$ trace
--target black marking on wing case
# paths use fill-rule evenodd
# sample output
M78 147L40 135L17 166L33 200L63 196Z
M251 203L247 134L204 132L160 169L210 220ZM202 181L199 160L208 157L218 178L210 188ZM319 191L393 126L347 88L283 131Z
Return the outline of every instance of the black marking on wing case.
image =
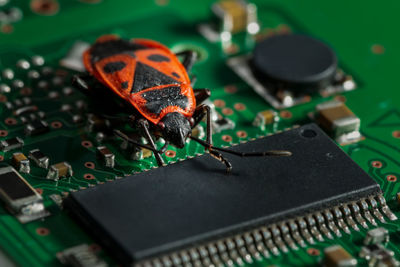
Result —
M151 67L147 65L137 61L134 77L134 81L132 87L131 93L136 93L142 90L150 88L161 85L178 84L179 82L174 79Z
M103 67L103 71L106 73L110 74L115 72L120 71L126 67L126 63L125 63L121 61L117 61L115 62L110 62L108 63Z
M146 100L146 107L149 112L159 115L163 109L169 106L177 106L185 110L188 105L188 99L186 95L181 94L181 88L178 86L170 86L172 87L167 87L150 91L144 92L140 95Z
M130 42L130 41L119 39L117 40L112 40L104 42L94 44L91 49L91 62L94 63L102 59L118 54L127 54L135 58L134 51L145 49L149 49L147 47L142 45Z
M178 73L174 72L172 72L172 75L177 78L180 79L181 77Z
M149 59L150 61L157 62L169 62L170 60L169 58L163 55L157 54L153 54L151 55L150 55L146 58Z

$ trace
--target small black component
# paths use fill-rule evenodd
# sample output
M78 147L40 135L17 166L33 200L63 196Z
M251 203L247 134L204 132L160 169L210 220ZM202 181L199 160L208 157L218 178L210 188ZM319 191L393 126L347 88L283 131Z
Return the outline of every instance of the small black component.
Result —
M0 149L5 152L15 149L20 148L24 145L24 141L20 138L18 137L14 137L12 138L8 138L10 139L0 141Z
M45 155L38 149L34 149L29 152L29 156L28 157L34 161L39 167L47 169L49 165L49 158Z
M233 147L234 150L246 152L273 149L287 149L294 154L289 157L279 158L259 157L243 158L226 155L234 167L230 175L226 174L226 169L208 155L205 155L166 166L82 191L71 193L64 203L65 207L86 226L93 231L103 244L121 261L125 264L159 256L163 254L206 242L242 233L247 230L318 211L322 211L347 202L354 201L380 193L379 186L355 163L319 128L314 123L302 127Z
M98 147L97 148L97 156L103 163L106 167L114 168L115 162L115 155L105 146L100 146Z
M4 167L0 169L0 197L6 204L9 210L16 215L20 222L24 223L47 216L49 213L45 210L42 197L36 191L28 182L11 167Z
M316 91L325 87L331 83L337 70L337 58L334 51L328 46L322 42L306 35L291 34L289 35L277 35L266 39L258 43L255 48L253 54L252 63L255 73L259 80L268 84L273 84L282 87L282 85L295 93L308 93L311 91Z
M27 124L25 128L25 134L29 136L38 135L45 133L49 131L49 126L47 122L42 120L34 120L34 121Z

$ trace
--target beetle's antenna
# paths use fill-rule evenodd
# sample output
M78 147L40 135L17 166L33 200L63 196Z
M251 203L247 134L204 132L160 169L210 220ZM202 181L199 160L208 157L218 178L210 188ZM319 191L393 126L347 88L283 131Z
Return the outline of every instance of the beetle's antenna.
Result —
M293 154L289 151L285 150L272 150L260 152L244 152L236 151L226 148L216 147L198 138L191 136L190 138L198 143L207 149L215 150L231 154L242 157L250 157L271 156L290 156Z

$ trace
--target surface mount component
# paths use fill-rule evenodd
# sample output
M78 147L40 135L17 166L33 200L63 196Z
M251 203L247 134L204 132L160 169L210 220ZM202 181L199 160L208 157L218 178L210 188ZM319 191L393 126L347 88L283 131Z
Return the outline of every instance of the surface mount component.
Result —
M5 202L7 207L12 213L16 214L16 216L21 223L25 223L50 215L45 209L41 195L37 193L35 189L31 187L25 179L17 172L11 167L4 167L0 169L0 195L1 199Z
M17 137L13 137L5 140L0 141L0 150L6 152L15 149L20 148L24 145L24 141L21 138Z
M67 266L78 267L108 267L107 263L105 262L97 256L87 244L84 244L76 246L67 249L61 252L57 253L57 257L61 263Z
M364 240L364 244L366 245L377 244L387 244L389 241L389 231L386 229L382 227L378 227L380 228L376 228L369 231L368 232Z
M357 266L357 260L350 255L345 249L339 245L335 245L327 248L324 251L325 256L324 261L324 266L329 267L346 267Z
M279 118L274 110L265 110L258 113L257 114L253 122L253 125L258 127L265 128L266 125L271 124L279 120Z
M12 163L15 168L20 172L25 173L29 173L30 171L30 163L28 159L24 154L20 152L17 152L13 154L12 159Z
M260 29L260 26L257 19L257 6L244 0L221 0L214 3L211 8L214 16L213 20L209 23L199 25L199 31L208 41L213 42L221 41L224 47L231 44L232 36L238 33L245 32L250 35L254 35L258 33Z
M39 135L47 132L50 130L49 126L47 122L42 120L35 120L35 121L28 123L25 128L25 134L29 136L35 135Z
M66 162L61 162L50 166L48 173L46 177L47 179L56 180L57 180L63 177L69 177L73 175L73 173L72 168L70 164Z
M360 119L343 103L339 101L332 101L326 102L319 104L316 108L317 112L316 116L316 120L319 125L335 138L336 141L341 144L346 144L359 141L362 137L359 131L360 125Z
M41 168L47 169L49 165L49 158L45 155L38 149L34 149L29 152L29 158L33 160L36 164L38 166Z
M284 108L307 102L313 94L319 93L324 96L343 91L351 90L355 88L355 84L351 77L344 74L337 66L337 58L335 53L329 46L322 42L307 35L291 34L287 35L276 35L265 39L257 43L251 55L230 58L227 63L239 76L243 79L261 96L272 105L276 108Z
M367 225L361 215L365 212L369 214L367 201L379 202L378 214L387 208L378 185L355 163L314 123L305 126L233 147L237 151L254 151L285 148L292 152L292 156L283 158L270 158L262 157L242 158L225 155L231 162L234 167L230 175L226 174L226 169L207 155L172 164L82 191L71 193L64 203L65 207L82 223L95 233L100 242L110 250L117 259L125 264L146 260L163 261L163 255L169 255L177 262L189 261L204 264L214 255L220 261L226 263L234 253L246 253L256 256L257 253L269 253L261 248L268 245L275 254L302 246L309 242L330 238L334 235L341 236L341 230L350 234L349 228L358 229L358 225ZM189 257L194 245L198 251L205 249L205 254ZM216 255L206 254L212 249ZM255 248L252 252L245 250L250 247ZM350 213L350 208L354 210L354 214ZM259 250L255 249L260 242ZM231 244L228 248L223 244ZM284 243L281 236L285 237Z
M366 259L369 267L396 267L400 266L400 262L396 260L395 255L393 251L386 248L381 244L376 244L378 245L370 245L363 247L362 248L359 254L360 257Z
M103 163L106 167L108 167L113 168L115 164L115 156L107 147L103 146L99 146L98 148L97 146L97 156Z

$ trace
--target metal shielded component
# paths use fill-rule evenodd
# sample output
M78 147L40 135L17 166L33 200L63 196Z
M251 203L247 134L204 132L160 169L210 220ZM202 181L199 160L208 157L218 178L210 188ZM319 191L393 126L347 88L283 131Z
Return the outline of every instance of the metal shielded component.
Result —
M97 146L97 155L99 159L103 161L104 165L107 167L113 168L115 164L115 156L107 147L103 146L99 146L98 148Z
M47 179L56 180L57 180L63 177L69 177L73 175L72 167L66 162L62 162L50 166L48 173L46 177Z
M8 208L12 213L16 214L16 216L21 223L24 223L44 217L50 214L45 210L45 209L41 195L37 193L35 189L31 187L28 183L16 170L11 167L4 167L0 169L0 195L1 199L5 202Z
M329 267L346 267L357 266L357 260L353 257L345 250L341 246L337 245L336 245L328 247L324 251L325 255L324 262L324 266Z
M62 264L65 265L75 267L107 267L108 265L93 252L90 247L86 244L76 246L72 247L57 253L57 257Z
M389 241L389 231L386 229L382 227L380 227L371 230L367 232L367 234L364 240L364 244L366 245L379 244L387 244Z
M38 166L42 168L47 169L49 165L49 158L42 153L39 149L34 149L29 152L29 158L33 160Z
M316 108L317 112L316 117L317 123L324 129L333 136L338 143L345 144L355 142L360 140L362 136L359 131L360 125L360 119L343 103L339 101L332 101L326 102L319 104Z
M0 141L0 149L5 152L15 149L20 148L24 145L24 141L20 138L19 137L16 137L12 138L8 138L10 139Z
M12 159L12 163L13 165L19 172L28 173L30 172L30 163L28 159L24 154L20 152L17 152L13 154Z

